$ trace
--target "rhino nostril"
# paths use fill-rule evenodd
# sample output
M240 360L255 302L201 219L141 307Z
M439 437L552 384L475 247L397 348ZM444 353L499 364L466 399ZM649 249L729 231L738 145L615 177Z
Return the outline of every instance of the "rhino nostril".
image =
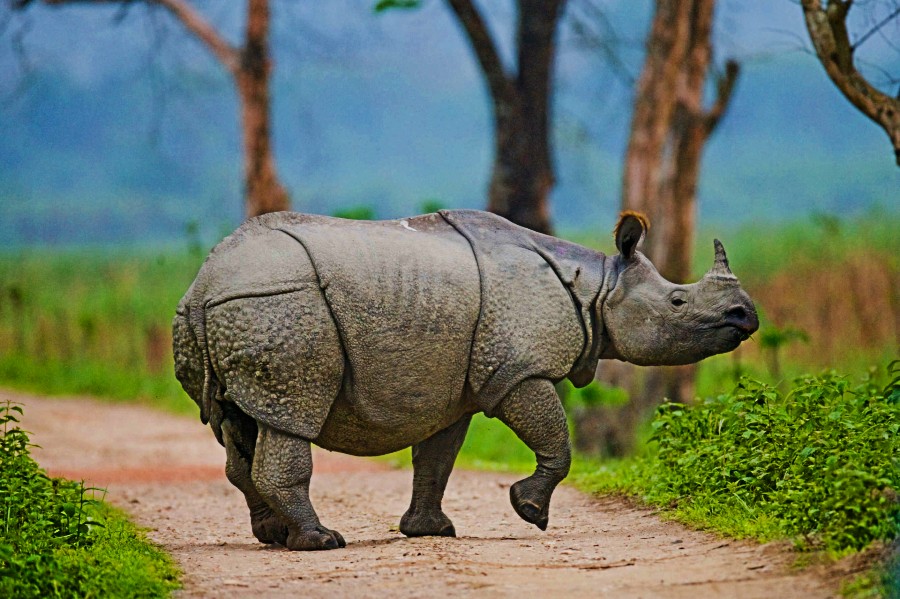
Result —
M758 320L754 311L750 310L740 305L735 305L724 313L724 320L725 324L735 327L743 331L748 335L754 333L758 328Z
M746 309L740 306L735 306L726 311L724 315L726 320L731 320L744 321L748 319L748 313Z

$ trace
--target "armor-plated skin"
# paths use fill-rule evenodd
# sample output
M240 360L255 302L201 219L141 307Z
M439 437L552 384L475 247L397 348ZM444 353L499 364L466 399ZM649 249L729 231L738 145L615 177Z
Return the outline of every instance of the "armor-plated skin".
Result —
M733 349L758 326L753 305L730 272L718 241L716 267L698 284L677 287L663 280L636 248L647 225L640 215L624 214L617 228L618 256L612 257L513 225L501 217L477 211L444 211L403 220L371 222L288 213L267 214L247 221L213 250L179 305L173 326L176 375L228 452L227 477L246 495L254 534L263 542L278 542L292 549L327 549L345 545L341 535L320 525L307 495L311 469L310 442L327 449L359 455L379 455L413 445L413 499L399 526L406 535L455 535L452 524L440 508L443 491L472 415L479 412L502 419L537 455L536 473L511 487L511 500L519 516L545 529L551 492L569 471L570 451L565 416L552 384L568 376L578 387L590 382L599 358L616 358L644 364L684 363Z

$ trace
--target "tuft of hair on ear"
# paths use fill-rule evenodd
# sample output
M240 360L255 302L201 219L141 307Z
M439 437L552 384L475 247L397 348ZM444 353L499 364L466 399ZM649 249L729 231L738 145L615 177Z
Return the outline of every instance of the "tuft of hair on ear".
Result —
M623 210L620 214L617 222L613 231L613 237L616 238L625 218L629 216L633 217L640 221L645 231L649 230L650 226L649 219L641 212L630 210Z
M643 214L633 211L623 211L615 228L614 233L616 246L623 258L630 261L633 257L636 251L638 245L644 237L649 225L648 219Z

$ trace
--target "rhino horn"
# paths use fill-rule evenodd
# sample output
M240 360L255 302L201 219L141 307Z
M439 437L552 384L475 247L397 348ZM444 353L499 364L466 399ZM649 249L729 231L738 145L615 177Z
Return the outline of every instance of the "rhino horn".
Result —
M730 269L726 253L723 245L718 239L714 239L715 257L715 261L713 267L707 274L709 277L721 279L737 279Z

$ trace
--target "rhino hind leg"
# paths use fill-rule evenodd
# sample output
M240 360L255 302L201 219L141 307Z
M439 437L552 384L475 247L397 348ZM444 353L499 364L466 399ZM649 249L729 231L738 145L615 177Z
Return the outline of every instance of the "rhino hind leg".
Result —
M526 379L501 401L494 415L507 425L536 454L537 468L532 475L513 484L510 489L511 502L518 516L542 529L546 529L549 517L549 504L553 490L568 474L571 461L571 452L566 418L560 401L552 383L545 379Z
M263 498L253 483L251 473L256 444L257 428L255 421L231 404L226 404L226 415L221 423L222 439L226 452L226 475L229 481L244 494L250 512L252 533L262 543L269 544L276 543L285 545L288 533L287 525L275 513Z
M442 510L441 504L444 492L457 455L462 445L472 417L470 413L455 423L413 446L412 453L414 473L411 505L401 519L399 530L406 536L456 536L455 529L451 521Z
M288 532L284 545L290 550L311 550L334 549L347 546L341 534L321 525L309 498L309 485L312 473L312 458L310 444L308 440L283 432L260 423L251 473L253 483L264 500L287 525Z

